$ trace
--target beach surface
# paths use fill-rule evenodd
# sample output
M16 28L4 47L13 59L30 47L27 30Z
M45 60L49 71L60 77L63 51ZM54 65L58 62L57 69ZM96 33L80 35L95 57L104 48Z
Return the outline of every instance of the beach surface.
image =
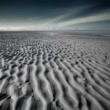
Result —
M78 32L74 33L70 32L58 32L0 32L0 110L110 110L110 42L109 33L92 33L94 32L88 33L82 33L78 34Z

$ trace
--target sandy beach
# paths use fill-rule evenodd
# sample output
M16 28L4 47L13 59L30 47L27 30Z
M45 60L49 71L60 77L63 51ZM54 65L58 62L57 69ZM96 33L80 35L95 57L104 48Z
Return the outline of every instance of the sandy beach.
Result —
M93 34L79 34L75 33L67 34L59 32L0 32L0 110L110 110L110 38L106 38L98 37L101 35Z

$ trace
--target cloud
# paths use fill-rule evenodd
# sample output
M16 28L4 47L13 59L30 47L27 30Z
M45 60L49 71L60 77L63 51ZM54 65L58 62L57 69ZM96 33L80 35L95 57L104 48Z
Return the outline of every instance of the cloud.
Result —
M110 20L110 13L108 12L109 13L104 13L90 16L88 16L80 18L70 20L62 22L58 24L58 27L63 27L71 25L75 25L78 24L91 22L102 21Z
M78 6L75 11L74 9L74 11L73 13L71 9L69 13L69 9L68 11L65 11L68 13L64 13L60 15L55 17L56 18L41 19L41 20L36 17L35 18L33 17L29 19L24 21L25 22L18 23L16 22L12 24L14 25L8 25L6 22L5 25L0 26L0 30L10 30L8 31L15 30L13 31L20 30L56 30L63 29L61 30L66 29L87 29L87 27L92 27L88 25L90 25L90 23L94 23L94 27L95 27L95 23L101 21L105 21L110 20L110 14L109 12L103 13L105 12L101 13L92 15L84 16L83 18L83 16L78 18L70 17L72 14L74 17L74 14L79 12L78 10ZM82 8L83 10L83 7L80 7L80 9ZM69 18L71 19L66 19ZM87 24L86 26L84 25ZM101 22L100 23L101 25Z
M28 27L29 28L36 30L43 30L58 29L70 29L68 28L75 25L77 28L77 24L78 25L80 25L80 23L83 28L83 24L88 23L89 26L89 23L93 23L96 22L94 23L101 21L105 21L110 20L110 13L108 12L96 13L91 15L79 17L80 18L74 18L74 14L78 13L79 11L78 9L80 8L80 10L85 8L85 9L88 7L83 7L85 6L81 7L77 7L74 11L73 13L71 9L69 12L69 10L64 13L61 15L54 18L49 18L45 20L46 19L42 20L35 20L37 21L33 23L35 24ZM73 18L69 16L73 15ZM94 26L95 28L95 23ZM70 19L67 19L68 18Z
M0 26L0 30L3 31L12 31L12 30L14 31L19 30L23 30L27 28L25 26L19 27L21 26Z

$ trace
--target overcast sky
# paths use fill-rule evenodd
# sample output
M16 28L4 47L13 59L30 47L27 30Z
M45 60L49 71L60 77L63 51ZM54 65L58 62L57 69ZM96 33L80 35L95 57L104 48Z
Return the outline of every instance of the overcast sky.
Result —
M59 29L63 30L67 29L68 30L110 30L110 0L0 0L0 30L61 30Z

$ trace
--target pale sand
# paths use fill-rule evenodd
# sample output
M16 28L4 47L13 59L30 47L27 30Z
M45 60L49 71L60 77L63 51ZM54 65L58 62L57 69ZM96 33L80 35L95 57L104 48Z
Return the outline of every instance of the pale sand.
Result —
M86 37L90 35L81 35L84 37L78 37L74 35L63 34L55 33L52 34L52 32L47 34L38 32L15 32L9 33L1 32L0 35L0 110L110 110L110 39Z

